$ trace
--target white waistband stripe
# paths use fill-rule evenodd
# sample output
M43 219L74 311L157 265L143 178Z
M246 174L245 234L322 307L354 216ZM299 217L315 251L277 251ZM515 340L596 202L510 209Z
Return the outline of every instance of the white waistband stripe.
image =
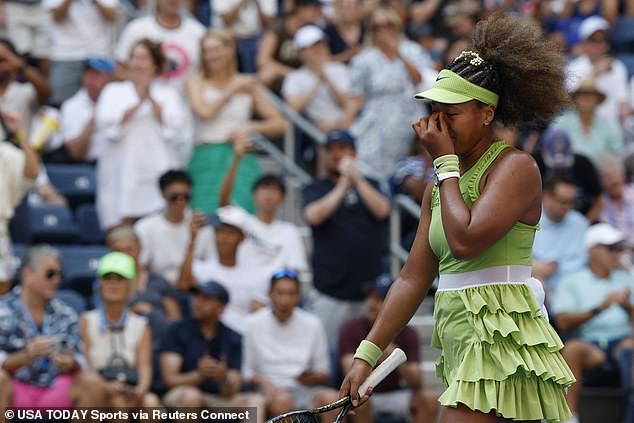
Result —
M508 266L499 266L475 271L452 274L448 274L440 275L439 280L438 290L454 290L485 285L504 284L525 284L527 279L531 278L531 266L514 265Z

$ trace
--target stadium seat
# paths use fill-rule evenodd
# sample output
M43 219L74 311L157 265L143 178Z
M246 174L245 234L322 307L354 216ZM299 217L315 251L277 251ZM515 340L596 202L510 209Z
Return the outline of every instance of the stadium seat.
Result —
M610 35L612 51L617 55L623 53L634 52L634 17L620 16L610 32Z
M46 170L49 178L51 182L62 195L66 197L72 209L76 208L79 204L88 203L94 203L96 190L96 175L94 167L87 165L47 165Z
M11 239L13 243L28 243L29 239L29 228L30 210L28 202L25 198L14 211L14 215L9 224L9 230Z
M628 73L628 78L631 78L634 74L634 52L632 53L623 53L616 55L616 58L622 61L625 65L627 69Z
M29 208L28 243L72 244L77 241L79 230L75 223L70 209L63 206L46 204L32 205Z
M86 310L86 302L84 298L78 293L72 290L60 289L56 294L56 298L59 299L69 306L79 315Z
M109 251L106 247L98 246L72 245L74 246L59 246L64 261L63 266L64 279L60 288L73 290L81 295L90 304L92 300L93 282L96 277L96 271L99 259Z
M79 229L79 241L85 244L104 244L105 236L100 227L95 206L92 204L80 204L75 211L75 216Z

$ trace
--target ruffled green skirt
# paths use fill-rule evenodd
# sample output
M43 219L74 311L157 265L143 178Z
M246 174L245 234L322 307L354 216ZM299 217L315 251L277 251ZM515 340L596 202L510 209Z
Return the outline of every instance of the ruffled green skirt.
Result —
M571 418L571 413L565 400L565 388L576 382L574 376L559 352L564 345L553 328L543 316L530 288L522 284L498 284L479 286L456 290L445 290L436 292L434 317L436 322L431 345L442 350L436 369L446 388L439 400L442 405L456 407L460 402L471 409L486 413L495 412L497 416L508 419L525 421L546 419L550 422L560 422Z

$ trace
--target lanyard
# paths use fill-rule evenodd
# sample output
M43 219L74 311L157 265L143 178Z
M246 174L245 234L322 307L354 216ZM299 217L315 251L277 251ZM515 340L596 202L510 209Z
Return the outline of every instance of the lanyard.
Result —
M127 309L124 309L122 314L118 321L114 323L108 321L106 317L104 308L103 304L98 307L99 317L100 325L99 323L100 332L104 333L108 330L113 331L122 331L125 329L128 317Z

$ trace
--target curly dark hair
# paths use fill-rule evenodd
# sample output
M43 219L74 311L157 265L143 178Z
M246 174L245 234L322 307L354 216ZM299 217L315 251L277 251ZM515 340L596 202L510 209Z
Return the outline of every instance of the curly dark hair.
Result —
M565 88L564 58L556 47L543 37L539 28L525 19L509 16L493 15L477 24L472 49L480 55L484 62L480 64L471 64L472 58L467 56L458 57L446 67L469 81L496 93L500 97L495 115L496 119L509 126L522 126L547 122L557 115L570 101Z

